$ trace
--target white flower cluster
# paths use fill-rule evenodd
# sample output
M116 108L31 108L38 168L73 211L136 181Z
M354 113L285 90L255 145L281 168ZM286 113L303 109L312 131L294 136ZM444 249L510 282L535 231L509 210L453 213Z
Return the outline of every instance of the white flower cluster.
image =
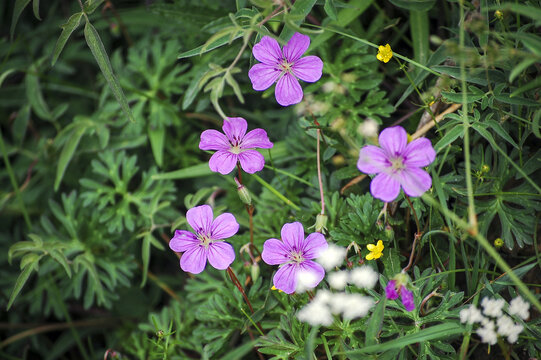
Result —
M332 324L334 320L333 315L340 315L345 319L349 320L366 316L374 304L373 298L356 293L349 293L343 292L334 293L328 290L319 290L312 301L297 313L299 320L315 326L319 325L328 326ZM327 279L331 287L343 291L348 283L354 285L359 288L372 289L377 283L379 277L378 273L368 266L362 266L350 271L346 270L342 270L331 272L327 275ZM345 248L330 244L328 248L317 260L325 269L329 271L342 264L346 254ZM300 279L299 284L305 282Z
M374 301L371 297L362 295L357 293L333 293L328 290L319 290L312 301L298 312L297 316L300 321L309 323L313 326L323 325L324 326L330 326L334 320L333 315L342 315L344 319L350 320L356 318L367 316L369 310L374 306Z
M496 344L498 336L507 337L508 343L515 343L518 339L519 334L523 331L523 326L517 323L510 317L504 314L503 310L506 303L504 299L495 299L484 297L481 302L482 312L476 307L472 305L460 311L460 322L471 324L478 323L482 325L476 332L481 338L482 342L492 345ZM519 296L511 301L507 312L511 315L516 315L525 321L529 316L529 310L530 304L525 301Z

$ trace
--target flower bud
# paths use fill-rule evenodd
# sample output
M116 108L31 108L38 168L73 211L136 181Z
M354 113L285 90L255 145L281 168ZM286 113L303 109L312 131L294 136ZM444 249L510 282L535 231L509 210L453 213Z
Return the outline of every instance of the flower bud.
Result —
M328 219L327 215L323 214L319 214L316 216L315 231L321 233L322 233L327 229L326 227Z
M490 167L488 165L484 164L483 166L482 164L481 171L484 173L488 173L490 171Z
M254 262L251 266L251 273L252 281L255 283L258 278L260 274L260 268L258 264L259 263Z
M502 247L504 243L502 239L500 238L498 238L494 240L494 245L496 248L500 248Z
M503 12L499 10L496 10L494 14L494 16L500 20L504 19L503 18Z
M251 205L252 204L252 200L249 192L244 185L242 185L235 177L235 181L237 185L237 192L242 202L247 205Z

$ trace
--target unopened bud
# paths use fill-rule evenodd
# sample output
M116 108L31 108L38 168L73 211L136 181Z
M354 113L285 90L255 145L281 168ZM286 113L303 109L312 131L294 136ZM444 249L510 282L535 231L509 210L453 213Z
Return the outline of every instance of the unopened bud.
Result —
M490 167L488 165L484 164L483 166L482 164L481 171L484 173L488 173L490 171Z
M255 282L258 278L260 274L260 268L258 264L259 263L254 262L251 267L251 274L252 280L255 284Z
M500 238L498 238L494 240L494 245L496 248L500 248L502 247L504 243L502 239Z
M319 214L316 216L316 220L315 227L316 232L322 233L327 229L326 227L328 220L328 216L324 214Z
M499 20L503 19L503 12L499 10L496 10L494 14L496 18L500 19Z
M237 178L235 178L235 181L237 185L237 192L242 202L247 205L251 205L252 204L252 200L249 192L248 189L237 180Z
M385 234L388 239L393 239L394 237L394 232L393 228L389 225L386 225L385 228Z

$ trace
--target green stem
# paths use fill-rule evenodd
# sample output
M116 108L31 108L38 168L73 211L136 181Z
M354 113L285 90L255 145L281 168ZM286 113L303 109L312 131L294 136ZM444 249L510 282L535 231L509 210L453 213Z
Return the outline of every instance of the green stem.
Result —
M3 138L3 135L0 129L0 150L2 153L4 161L12 186L13 186L16 197L20 204L22 213L26 224L29 229L33 228L26 208L23 200L21 196L19 188L12 168L10 163Z
M459 40L460 62L460 72L462 92L462 119L464 130L464 147L465 169L466 182L468 202L468 214L470 225L472 226L475 233L477 232L477 218L475 213L475 209L473 193L473 187L471 173L470 148L469 130L470 124L469 122L468 111L465 61L464 44L465 40L464 17L464 0L460 0L460 19Z
M264 180L256 174L252 174L252 175L259 183L265 187L275 195L286 204L290 206L295 210L299 211L302 209L296 205L288 199L277 190Z

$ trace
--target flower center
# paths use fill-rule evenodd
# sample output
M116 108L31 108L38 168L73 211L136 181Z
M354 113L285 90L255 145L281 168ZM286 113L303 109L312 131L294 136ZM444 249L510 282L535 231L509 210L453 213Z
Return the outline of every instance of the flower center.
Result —
M405 166L403 162L403 158L401 156L394 158L390 159L391 165L393 172L396 172L401 170L405 168Z
M234 154L238 154L242 152L242 150L241 150L239 145L235 145L237 146L232 146L229 151Z
M198 238L200 241L200 245L204 246L205 248L206 250L210 244L211 242L212 244L212 240L209 235L205 234L198 233Z
M281 63L280 65L280 69L285 72L291 72L291 69L293 65L293 63L289 63L288 61L284 59Z
M291 261L298 264L304 261L303 254L302 252L293 251L290 253L290 257Z

